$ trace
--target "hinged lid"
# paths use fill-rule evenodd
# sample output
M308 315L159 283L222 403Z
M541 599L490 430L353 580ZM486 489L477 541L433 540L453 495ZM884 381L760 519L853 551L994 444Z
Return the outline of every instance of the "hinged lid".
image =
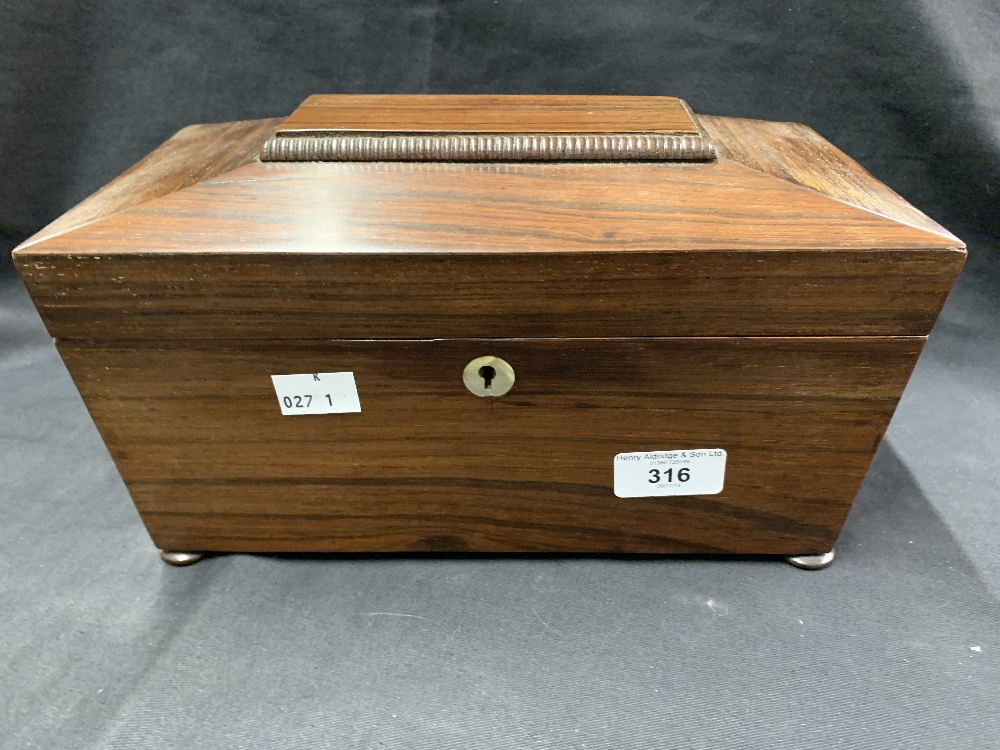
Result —
M265 144L260 157L264 161L521 161L591 160L596 161L670 160L698 161L715 157L711 142L696 124L687 105L676 97L607 96L427 95L315 95L305 100Z
M676 99L544 97L313 97L288 119L192 126L22 245L13 256L53 337L79 339L371 339L569 337L926 335L963 262L962 244L810 129L800 125L693 115ZM413 141L476 128L477 138L508 137L526 122L547 128L548 138L588 138L587 129L636 136L711 137L718 158L702 161L584 161L587 145L567 162L262 162L258 157L267 142L378 137L389 155L438 160L447 149L419 151ZM377 148L354 152L345 146L347 158L378 158Z

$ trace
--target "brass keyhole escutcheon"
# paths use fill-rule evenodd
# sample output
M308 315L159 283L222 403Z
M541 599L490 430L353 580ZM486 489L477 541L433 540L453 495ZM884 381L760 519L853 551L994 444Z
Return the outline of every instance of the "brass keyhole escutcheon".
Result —
M463 372L463 381L470 392L481 397L498 397L507 393L514 386L515 378L513 368L504 360L494 356L484 356L475 359L468 363Z

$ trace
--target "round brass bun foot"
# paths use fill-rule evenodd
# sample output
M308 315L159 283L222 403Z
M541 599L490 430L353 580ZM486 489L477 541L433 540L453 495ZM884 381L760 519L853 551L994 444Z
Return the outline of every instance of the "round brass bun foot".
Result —
M820 570L826 568L834 561L836 551L832 550L826 553L814 555L790 556L786 558L787 562L796 567L807 570Z
M198 562L202 559L204 555L200 553L175 551L160 550L159 553L163 561L172 566L179 567L188 566Z

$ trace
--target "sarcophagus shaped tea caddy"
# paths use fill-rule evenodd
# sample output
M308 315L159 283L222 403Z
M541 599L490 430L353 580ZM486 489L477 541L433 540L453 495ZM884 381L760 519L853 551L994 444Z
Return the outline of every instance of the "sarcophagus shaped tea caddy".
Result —
M679 99L661 97L479 96L315 96L286 119L191 126L21 246L14 260L156 544L174 564L193 561L203 552L517 551L774 554L814 568L825 564L932 325L964 262L964 245L811 130L801 125L694 115Z

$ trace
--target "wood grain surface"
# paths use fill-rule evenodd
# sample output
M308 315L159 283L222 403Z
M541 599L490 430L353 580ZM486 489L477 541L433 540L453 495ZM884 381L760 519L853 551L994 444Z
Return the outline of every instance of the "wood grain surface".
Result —
M313 95L306 99L278 128L278 137L302 131L392 133L421 133L440 132L465 133L699 133L698 128L685 104L678 98L655 96L496 95L430 95L365 94L361 95Z
M923 338L691 338L640 340L320 341L191 342L168 349L155 342L61 342L62 354L158 547L176 549L255 551L400 551L419 550L800 553L830 550L922 346ZM714 496L618 499L612 491L612 460L620 452L724 447L729 453L724 492ZM360 414L281 417L270 374L354 371L363 408ZM465 363L488 353L510 362L518 377L513 391L497 400L476 398L465 389L461 375Z
M963 246L960 241L869 173L853 159L832 145L812 129L803 124L705 116L699 116L698 121L718 145L724 156L765 173L913 226L950 238L956 246Z
M927 335L962 265L965 254L955 251L828 251L656 253L646 252L463 254L388 253L139 253L22 256L18 266L52 336L62 338L181 340L223 338L380 338L791 335Z
M948 233L910 225L731 161L704 164L578 164L469 165L449 164L247 164L217 177L122 210L61 235L28 241L14 256L53 337L344 337L752 335L926 335L965 258L961 243Z
M275 119L211 124L192 125L181 130L142 160L33 236L29 242L37 242L68 231L100 218L184 188L252 161L281 121Z
M782 180L730 160L699 163L558 164L250 163L215 177L101 218L66 234L23 244L19 254L98 254L162 252L195 253L246 251L345 254L414 252L506 253L517 252L631 252L792 250L951 249L962 246L952 235L919 228Z

